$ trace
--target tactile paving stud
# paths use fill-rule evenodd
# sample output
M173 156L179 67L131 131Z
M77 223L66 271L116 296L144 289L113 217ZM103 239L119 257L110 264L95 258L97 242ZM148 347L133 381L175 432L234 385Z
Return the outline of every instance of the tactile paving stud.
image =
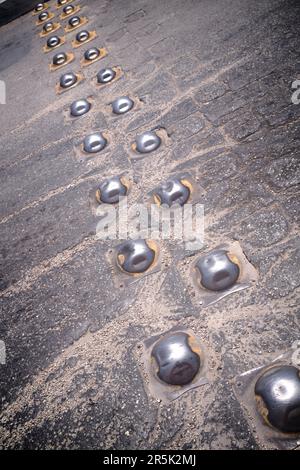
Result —
M115 70L114 70L111 68L104 68L99 71L97 75L97 79L98 83L105 84L110 82L115 78L116 74Z
M90 38L90 34L89 31L85 30L82 30L76 34L76 41L80 43L82 43L86 41Z
M156 362L158 367L157 374L160 380L170 385L179 385L181 386L189 384L194 378L200 369L201 363L199 355L195 352L194 352L189 343L189 334L182 332L176 332L160 339L153 348L152 355Z
M99 203L103 202L104 203L111 204L118 203L121 197L126 196L128 189L126 185L125 186L119 176L109 178L102 182L96 191L96 198Z
M59 84L60 82L60 87L66 89L71 87L76 83L78 79L76 75L72 72L68 72L70 73L66 73L61 76L60 79Z
M112 103L112 107L113 113L118 114L124 114L133 108L134 104L134 101L130 98L127 96L121 96L113 101Z
M163 183L156 191L154 195L155 202L161 205L165 204L170 207L174 204L178 204L182 206L189 200L190 194L190 189L186 186L177 178L172 178Z
M85 51L84 56L85 60L89 61L93 61L94 60L100 56L100 52L99 48L95 47L92 47Z
M58 6L62 6L70 2L72 0L57 0L57 4Z
M58 52L60 53L55 54L52 61L53 63L53 65L58 66L63 65L67 60L67 54L63 52Z
M42 22L43 22L49 18L49 13L45 11L45 12L40 13L38 17L39 21Z
M84 99L80 99L75 101L71 104L70 111L71 115L75 117L77 117L81 116L85 114L89 111L91 107L91 103L88 100Z
M76 26L80 25L81 21L80 17L79 16L75 16L71 18L70 18L68 22L69 26L72 28L76 27Z
M155 251L149 247L145 240L141 239L131 240L123 243L118 249L117 256L117 263L120 269L128 273L134 274L138 274L146 272L150 268L153 263L155 259Z
M262 375L257 381L255 385L255 395L259 411L267 423L278 430L285 433L296 433L300 432L300 371L295 366L283 365L281 366L273 366Z
M94 133L87 136L85 138L83 142L83 148L85 152L90 153L95 153L99 152L105 148L107 144L107 139L100 132L98 133Z
M161 139L155 132L151 131L147 131L142 134L141 134L136 137L136 150L140 153L149 153L157 149L161 144Z
M239 265L232 261L225 250L215 250L203 256L196 262L195 267L199 270L201 277L201 283L204 288L213 291L219 291L228 289L234 285L238 279L240 272Z
M50 48L54 48L61 44L61 39L57 36L51 36L47 41L47 47Z

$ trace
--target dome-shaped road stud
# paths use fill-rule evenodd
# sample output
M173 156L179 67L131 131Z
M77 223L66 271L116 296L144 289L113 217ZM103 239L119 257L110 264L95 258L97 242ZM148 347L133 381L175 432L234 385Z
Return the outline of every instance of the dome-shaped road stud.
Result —
M255 394L258 410L266 422L271 426L284 433L300 433L300 371L295 366L283 365L281 366L273 366L262 374L255 384Z
M136 144L136 151L143 154L152 152L156 150L161 144L161 138L153 131L146 131L136 137L135 146Z
M159 205L166 205L169 207L176 204L183 206L189 200L190 196L190 188L183 184L181 180L177 178L171 178L165 182L156 190L154 194L154 198L155 202Z
M198 270L201 276L201 285L206 289L213 291L222 291L231 288L237 281L239 277L240 271L239 265L232 261L225 250L215 250L203 256L196 262L195 266Z
M36 4L34 11L37 12L39 12L43 10L44 8L44 3L40 3Z
M118 249L117 255L117 264L121 270L126 272L130 274L139 274L144 273L151 267L154 262L155 258L155 251L149 246L145 240L141 239L131 240L123 243Z
M66 89L71 87L76 83L78 79L76 75L72 72L68 72L70 73L63 74L60 78L60 82L59 80L60 87Z
M102 133L98 132L86 136L84 139L83 144L83 148L85 152L90 153L97 153L104 149L105 148L107 144L107 140L103 135Z
M113 101L112 104L112 110L114 114L118 114L118 115L126 113L132 109L134 105L134 101L130 98L127 96L121 96Z
M71 104L70 111L71 116L76 117L82 116L83 115L87 113L91 108L91 104L88 100L84 99L80 99L75 101Z
M152 356L155 360L157 365L157 375L160 380L170 385L177 385L182 386L191 383L199 371L201 365L200 356L195 352L194 352L189 343L189 335L184 332L177 332L168 335L159 340L155 345L152 351Z
M126 186L122 180L122 177L116 176L107 179L100 184L96 192L96 199L99 203L114 204L119 202L121 197L127 196L128 189L127 184Z
M97 82L101 84L106 84L110 82L115 78L116 74L115 70L114 70L111 68L104 68L99 71L97 75Z

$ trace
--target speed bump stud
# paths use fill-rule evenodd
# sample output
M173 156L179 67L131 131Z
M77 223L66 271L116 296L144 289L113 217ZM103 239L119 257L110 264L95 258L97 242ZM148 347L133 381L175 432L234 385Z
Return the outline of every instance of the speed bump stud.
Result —
M120 245L116 254L116 259L118 267L123 271L130 274L140 274L145 272L151 267L154 262L155 258L155 252L147 243L144 239L136 239L127 241Z
M38 14L38 17L36 23L37 26L41 25L47 21L48 23L54 16L53 12L43 11L42 12ZM45 8L43 9L45 10Z
M112 104L112 110L114 114L118 114L118 115L127 113L128 111L132 109L134 105L134 101L130 98L127 96L121 96L113 101Z
M288 365L278 365L270 368L262 374L260 378L256 381L255 388L255 396L258 410L268 425L284 433L300 433L300 371L296 367Z
M76 41L82 43L88 40L90 36L90 35L89 31L85 30L83 30L79 32L76 35Z
M81 16L72 16L72 18L70 18L66 27L65 28L65 32L67 33L71 32L87 23L88 23L88 19L84 16L80 17Z
M88 100L84 99L80 99L75 101L71 104L70 111L71 116L76 117L82 116L83 115L87 113L91 108L91 104Z
M96 191L96 199L98 203L114 204L119 202L120 198L127 195L128 188L122 180L122 177L116 176L107 179L101 183Z
M72 16L68 21L68 23L66 27L65 26L65 31L66 33L71 32L76 29L88 23L88 19L85 17L80 17L76 15L77 16Z
M61 76L60 79L59 83L61 88L66 89L67 89L71 87L77 83L78 79L77 75L72 72L68 72L70 73L66 73Z
M170 207L174 204L178 204L182 206L189 200L190 196L190 188L184 184L180 179L176 178L172 178L161 184L161 185L156 191L154 195L154 200L159 206L164 204Z
M88 49L85 52L81 61L81 64L83 67L88 66L97 61L103 58L107 55L107 50L104 48L92 47Z
M136 151L140 153L149 153L157 149L161 144L161 138L153 131L146 131L136 137L135 146Z
M43 22L49 18L49 13L45 11L46 12L41 12L38 17L39 21L42 22Z
M97 75L97 79L98 83L103 84L109 83L110 82L114 79L116 75L116 71L111 68L104 68L99 71Z
M67 54L63 52L59 52L53 56L53 60L52 61L54 66L60 66L66 63L67 59Z
M75 8L73 5L66 5L65 7L64 5L63 12L65 15L69 15L74 12Z
M93 61L99 57L100 55L100 50L96 47L92 47L85 51L84 56L85 60L88 61Z
M159 379L167 384L181 386L191 383L199 371L201 364L200 356L192 348L189 341L191 336L184 332L175 332L161 338L154 346L151 354L157 365L157 370L156 372Z
M52 49L53 48L54 48L60 45L61 44L61 40L58 36L54 35L56 36L51 36L47 41L47 47Z
M44 3L38 3L35 7L34 11L37 12L42 11L44 8Z
M74 48L78 48L79 47L83 44L87 43L91 41L97 37L97 35L96 31L80 30L76 35L74 40L72 40L72 45Z
M70 18L68 22L69 26L72 28L73 28L77 26L81 23L81 20L79 16L75 16L71 18Z
M203 256L196 262L195 267L199 272L201 277L201 283L204 288L213 291L220 291L231 288L237 281L240 273L240 269L238 264L230 259L226 250L221 249L219 250L215 250Z
M47 33L51 32L54 28L54 23L50 21L50 22L45 23L43 27L43 31L46 33Z
M84 138L83 145L83 150L88 153L97 153L104 149L105 148L107 144L107 140L103 135L102 133L98 132L99 133L94 133L89 135Z
M49 66L50 71L55 71L71 63L74 59L74 54L71 52L66 52L68 53L63 52L59 52L53 56L52 60Z

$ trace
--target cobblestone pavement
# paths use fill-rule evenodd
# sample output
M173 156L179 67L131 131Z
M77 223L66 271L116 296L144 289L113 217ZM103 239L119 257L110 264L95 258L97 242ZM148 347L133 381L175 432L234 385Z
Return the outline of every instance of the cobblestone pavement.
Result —
M48 65L52 55L42 53L43 42L30 12L1 28L0 47L0 78L6 82L7 104L1 106L1 312L0 339L6 343L6 365L0 364L1 411L0 423L1 448L226 449L262 448L267 444L259 438L233 392L233 378L244 371L269 362L299 338L299 155L300 105L291 104L292 82L300 77L298 30L300 2L277 0L259 2L252 0L168 0L81 0L82 14L89 19L88 29L99 33L91 44L108 48L107 57L84 69L85 82L57 97L54 89L61 72L49 72ZM230 296L205 309L195 305L192 289L185 281L186 261L176 262L164 244L165 268L124 290L114 288L113 277L105 256L109 243L95 240L96 219L89 205L89 194L103 177L127 171L135 181L131 199L137 201L170 173L182 170L191 172L202 184L206 218L206 245L211 248L225 241L238 240L260 276L256 286ZM193 390L168 405L151 398L145 387L141 362L141 341L177 325L191 327L207 347L209 384ZM138 132L162 126L168 135L168 144L136 163L129 159L129 147ZM73 144L94 128L109 132L110 144L95 158L79 160ZM124 73L121 79L99 90L92 81L101 66L120 66ZM140 100L139 105L124 116L112 117L109 105L112 99L128 93ZM78 119L68 119L68 108L73 99L93 96L92 111ZM67 69L79 72L82 47L75 51L76 59ZM67 43L60 50L70 51L75 33L66 35Z

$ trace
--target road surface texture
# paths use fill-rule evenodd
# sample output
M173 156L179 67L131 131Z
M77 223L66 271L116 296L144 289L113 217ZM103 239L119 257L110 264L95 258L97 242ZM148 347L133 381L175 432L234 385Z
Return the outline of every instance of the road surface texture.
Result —
M79 63L86 45L73 50L71 42L76 32L66 34L66 44L56 50L75 51L75 62L59 71L50 72L48 66L53 54L42 52L44 42L30 12L1 27L0 44L0 77L6 84L6 104L1 104L1 307L0 340L6 343L6 364L0 364L1 415L0 420L0 448L55 449L254 449L267 447L233 392L233 380L238 374L267 363L288 349L299 336L299 180L300 105L292 104L292 82L300 78L298 37L300 6L299 1L273 0L187 0L81 0L81 14L89 19L88 30L96 30L98 36L90 45L106 47L108 56L83 69ZM178 260L167 242L161 242L163 258L161 271L145 277L126 289L117 289L106 254L114 242L96 240L95 234L97 219L90 205L90 194L103 178L125 172L134 180L130 202L138 201L173 172L190 171L204 189L200 200L205 206L205 245L210 248L227 241L238 240L260 276L256 286L229 296L208 308L196 304L188 277L190 259ZM146 338L179 325L191 328L205 344L209 383L166 405L149 394L141 359L142 343ZM159 126L165 131L166 141L159 149L137 162L130 158L130 146L137 134ZM108 133L110 142L106 149L93 158L78 158L76 145L94 128ZM59 96L54 88L63 70L84 73L85 81ZM140 101L133 110L122 116L113 116L109 104L113 99L126 93ZM121 66L123 77L101 88L95 86L95 74L104 66ZM72 100L92 96L92 111L77 119L70 119L68 112ZM57 13L54 2L50 2L51 11Z

